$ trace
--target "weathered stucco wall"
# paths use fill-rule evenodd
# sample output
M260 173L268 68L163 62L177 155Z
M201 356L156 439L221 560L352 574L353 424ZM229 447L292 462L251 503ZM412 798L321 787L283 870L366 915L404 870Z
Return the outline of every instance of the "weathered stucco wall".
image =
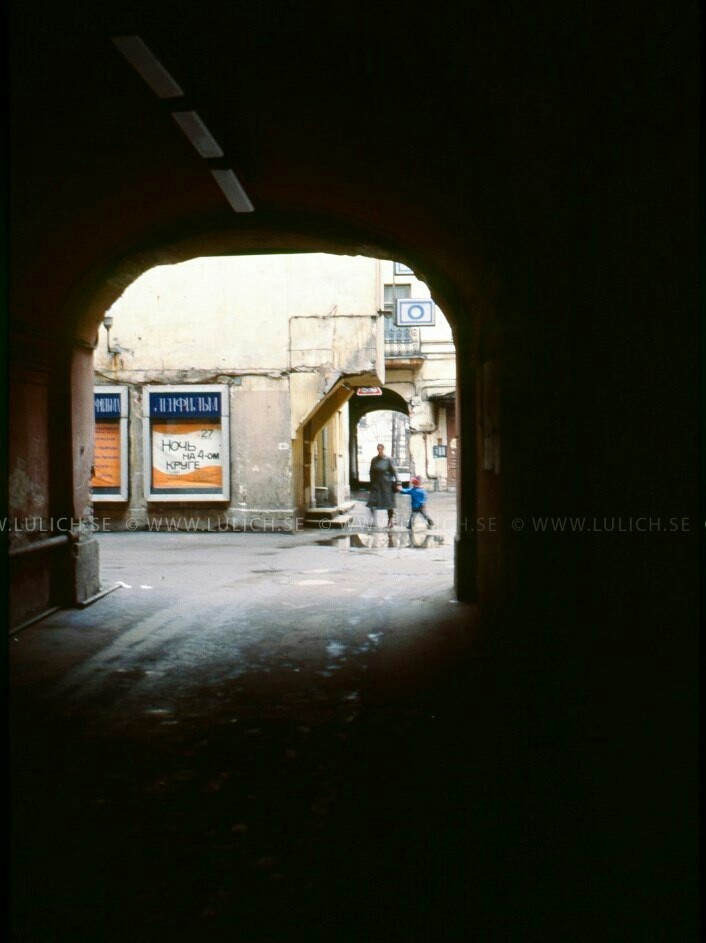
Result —
M298 429L308 416L313 412L323 393L323 379L317 372L297 372L291 374L289 380L290 390L291 428L291 438L295 438Z
M117 526L146 527L163 518L183 527L251 527L256 520L289 527L307 502L303 469L294 469L293 460L303 462L303 442L294 448L308 421L323 416L319 411L329 394L336 396L335 407L340 407L342 377L360 385L384 382L384 340L378 308L377 261L371 258L314 254L208 258L152 269L131 285L109 311L113 321L109 334L102 326L95 358L97 384L130 386L129 453L129 501L99 501L100 508ZM144 384L228 386L230 407L230 499L146 501L144 441ZM347 497L345 432L340 429L340 420L325 420L334 449L331 457L332 495Z
M117 365L123 371L183 371L192 367L204 371L254 370L263 371L288 369L289 319L303 316L372 315L378 308L375 286L375 260L362 257L303 254L195 259L178 265L156 267L135 281L109 310L114 319L110 345L124 348ZM107 350L105 329L100 328L101 341L96 356L96 369L112 372L117 364Z
M200 258L176 265L153 268L128 287L109 312L113 320L109 334L102 326L95 361L97 383L130 386L129 455L129 501L96 501L116 527L152 527L162 518L183 527L250 527L254 521L266 519L289 526L314 499L314 474L317 460L316 433L322 421L328 430L327 481L331 500L341 503L350 496L347 418L331 416L330 407L341 408L341 380L356 385L385 385L399 392L410 406L411 452L417 472L446 487L446 461L433 458L432 447L438 442L440 409L428 398L455 390L455 364L452 331L442 312L435 307L436 325L420 328L421 356L407 365L386 354L382 312L387 284L407 285L412 298L430 298L428 286L412 275L393 275L393 262L362 257L316 254ZM224 385L229 389L230 421L229 499L191 501L146 499L143 385ZM312 422L312 462L304 468L306 430Z
M230 516L235 526L250 526L253 521L268 518L279 521L290 520L293 514L289 395L287 381L264 378L247 378L243 385L231 389L231 450L232 496Z

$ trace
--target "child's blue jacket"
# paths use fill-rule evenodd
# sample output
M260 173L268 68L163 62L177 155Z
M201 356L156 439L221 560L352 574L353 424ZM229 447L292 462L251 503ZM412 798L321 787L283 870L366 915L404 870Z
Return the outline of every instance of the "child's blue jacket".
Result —
M426 504L427 496L426 490L420 487L411 487L409 488L402 488L400 493L409 494L412 502L412 510L417 510Z

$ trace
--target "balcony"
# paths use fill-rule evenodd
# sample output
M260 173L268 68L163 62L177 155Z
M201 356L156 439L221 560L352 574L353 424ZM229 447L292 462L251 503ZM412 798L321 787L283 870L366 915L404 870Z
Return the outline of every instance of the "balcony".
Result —
M408 327L401 327L390 324L386 318L384 340L385 361L411 361L415 363L421 363L423 359L421 345L420 328Z

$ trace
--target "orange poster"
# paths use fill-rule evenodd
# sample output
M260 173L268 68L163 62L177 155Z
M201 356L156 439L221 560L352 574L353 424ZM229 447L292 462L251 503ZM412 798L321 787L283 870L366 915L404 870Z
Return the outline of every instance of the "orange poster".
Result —
M121 489L121 448L120 421L97 422L95 426L95 448L94 467L95 473L91 481L92 488L96 489L100 488Z
M152 421L152 486L155 491L221 491L223 484L223 475L221 451L221 423L204 420L186 422L162 421Z

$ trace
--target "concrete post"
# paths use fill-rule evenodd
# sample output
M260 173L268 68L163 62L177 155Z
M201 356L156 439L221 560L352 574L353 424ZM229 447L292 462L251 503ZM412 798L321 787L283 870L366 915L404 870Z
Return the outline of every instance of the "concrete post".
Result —
M100 590L99 548L92 526L93 514L90 484L94 447L94 398L93 394L94 378L93 349L77 345L72 352L70 386L71 408L71 469L72 515L74 524L71 531L71 563L74 603L84 602Z
M459 320L456 327L455 341L457 361L457 391L456 395L458 440L457 532L455 538L455 590L458 600L466 602L476 602L478 589L477 578L478 557L476 533L473 524L477 515L477 458L476 435L476 373L473 350L472 323Z

